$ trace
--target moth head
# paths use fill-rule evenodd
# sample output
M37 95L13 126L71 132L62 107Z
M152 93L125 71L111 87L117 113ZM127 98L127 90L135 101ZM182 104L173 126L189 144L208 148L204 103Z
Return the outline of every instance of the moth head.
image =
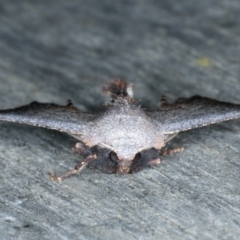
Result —
M133 85L127 83L121 79L116 79L112 81L105 84L102 89L104 93L105 94L109 96L113 99L122 98L133 98Z

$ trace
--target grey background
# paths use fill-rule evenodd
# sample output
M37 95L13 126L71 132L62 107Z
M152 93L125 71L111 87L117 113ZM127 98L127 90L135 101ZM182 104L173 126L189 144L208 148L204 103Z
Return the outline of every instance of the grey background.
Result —
M103 109L103 101L108 101L101 92L101 86L109 79L120 77L134 84L135 96L141 99L143 108L154 109L159 105L160 96L164 94L172 101L178 98L199 94L221 100L240 103L240 56L240 5L238 0L167 1L141 0L122 1L45 0L39 1L21 0L0 0L0 108L16 107L33 101L50 102L65 104L70 97L78 107L85 111L97 112ZM0 123L0 239L159 239L240 239L240 120L232 121L182 133L170 143L170 147L184 146L186 150L182 153L171 156L164 156L162 165L131 175L108 175L89 169L58 184L51 182L48 174L51 170L59 174L72 167L83 158L71 150L76 141L68 135L54 131L9 123Z

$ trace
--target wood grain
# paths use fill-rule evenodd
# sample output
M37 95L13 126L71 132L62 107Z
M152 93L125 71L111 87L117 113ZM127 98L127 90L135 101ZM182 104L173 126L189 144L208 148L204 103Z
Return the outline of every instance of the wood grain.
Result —
M101 85L110 79L120 77L134 84L135 96L141 99L142 106L154 110L159 104L160 96L165 94L171 102L180 97L188 97L197 94L224 101L240 103L239 57L240 37L240 6L238 0L168 1L113 1L46 0L35 2L28 0L16 1L2 0L0 6L0 108L11 108L30 103L34 100L41 102L53 102L64 105L69 97L80 109L95 112L102 110L104 101L108 101L101 92ZM9 123L0 123L0 239L109 239L159 239L237 239L240 234L240 120L228 122L182 133L170 144L169 148L183 146L186 150L170 157L165 155L162 165L131 175L109 175L87 169L82 173L72 177L59 184L51 182L48 172L62 173L74 166L82 158L71 150L75 142L71 137L54 131Z

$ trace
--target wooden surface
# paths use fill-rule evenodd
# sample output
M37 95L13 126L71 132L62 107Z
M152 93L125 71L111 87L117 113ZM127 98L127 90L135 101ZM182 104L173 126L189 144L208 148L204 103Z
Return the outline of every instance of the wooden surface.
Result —
M106 99L101 92L102 84L112 78L120 77L134 84L136 97L141 99L142 106L154 110L159 104L160 96L164 94L172 101L179 97L187 97L198 94L222 100L240 103L240 6L238 0L167 1L163 0L155 1L114 1L53 0L31 1L1 0L0 8L0 108L16 107L33 101L52 102L63 104L70 98L80 109L95 112L100 111ZM240 119L178 134L169 147L182 146L186 149L183 153L164 157L162 165L131 175L109 175L88 169L81 173L66 180L60 184L51 182L48 172L53 171L60 174L72 167L83 158L71 150L76 141L68 135L54 131L9 123L0 122L0 239L176 239L240 239Z

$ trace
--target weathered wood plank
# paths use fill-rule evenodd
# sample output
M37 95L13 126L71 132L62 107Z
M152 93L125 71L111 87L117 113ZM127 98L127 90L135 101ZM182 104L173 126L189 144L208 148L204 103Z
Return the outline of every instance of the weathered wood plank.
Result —
M111 78L120 77L134 83L136 96L142 99L142 105L151 109L156 108L161 95L165 94L171 100L181 97L188 97L197 93L213 98L240 103L239 57L240 49L239 35L240 31L239 4L238 0L186 1L113 1L46 0L35 2L28 0L16 1L2 0L0 6L0 108L7 108L26 104L34 100L64 104L70 97L81 109L95 112L100 110L105 99L100 90L103 83ZM49 130L8 123L0 123L0 168L1 172L0 201L0 239L113 239L175 239L237 239L240 234L240 186L239 182L240 170L240 120L233 121L182 133L172 142L171 146L184 146L186 150L182 153L169 157L164 157L162 165L131 175L120 176L103 174L89 169L58 184L51 182L48 173L52 171L61 173L74 166L82 158L71 150L75 140L64 134Z

